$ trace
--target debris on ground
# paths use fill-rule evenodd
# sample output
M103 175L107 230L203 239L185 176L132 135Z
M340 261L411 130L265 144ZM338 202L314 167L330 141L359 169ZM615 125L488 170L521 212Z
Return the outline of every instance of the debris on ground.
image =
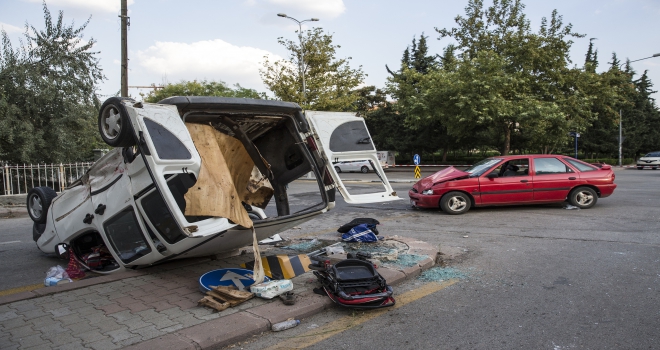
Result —
M340 233L346 233L348 232L356 226L360 225L361 224L368 224L373 226L372 230L376 235L380 234L375 226L381 223L377 220L372 218L358 218L354 219L350 222L339 227L337 231Z
M46 273L46 277L44 281L44 284L46 287L60 285L66 283L72 282L64 268L59 265L50 268Z
M312 240L294 244L282 247L284 249L288 249L306 252L307 251L311 251L315 249L315 248L323 243L318 240L319 239L312 239Z
M397 259L399 255L408 250L408 246L403 243L391 240L384 241L381 241L377 244L372 244L354 243L344 244L344 249L349 253L356 253L358 252L369 253L373 259L384 261L393 261Z
M575 209L579 210L581 209L576 206L570 205L571 204L566 204L564 207L564 209L570 210L574 210Z
M352 228L347 232L342 234L342 240L346 242L378 242L379 238L374 231L377 225L373 224L368 224L360 224Z
M300 324L300 320L289 320L278 323L272 325L272 331L281 331L295 327Z
M429 257L425 255L411 254L399 254L397 258L394 260L390 262L392 264L405 267L410 267L415 266L421 261Z
M279 295L280 299L282 300L283 304L288 305L294 305L296 301L296 297L294 293L295 292L289 291Z
M279 295L292 290L293 286L292 281L287 279L280 280L273 280L250 286L250 291L258 297L265 299L271 299Z
M454 268L449 268L435 267L430 269L423 272L418 278L425 281L432 282L438 282L445 281L451 279L463 279L468 277L468 275Z
M215 309L217 311L223 311L229 307L233 307L254 297L254 293L239 290L234 286L229 287L225 286L212 286L211 290L207 292L205 297L198 301L199 304Z
M267 245L265 244L272 245L284 241L284 239L279 235L281 234L276 234L274 235L269 237L265 239L258 242L258 244L263 245Z

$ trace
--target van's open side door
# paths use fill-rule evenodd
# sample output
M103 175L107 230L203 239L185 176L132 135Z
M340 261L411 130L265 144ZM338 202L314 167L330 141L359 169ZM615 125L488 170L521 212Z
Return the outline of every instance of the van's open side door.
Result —
M350 204L387 202L400 199L392 188L384 173L377 156L377 152L372 141L363 118L357 117L355 113L345 112L306 111L305 114L311 126L317 140L328 162L327 167L345 201ZM383 187L378 186L380 191L374 193L370 190L366 193L349 193L335 169L333 163L345 161L359 161L364 160L371 162L371 171L376 173Z

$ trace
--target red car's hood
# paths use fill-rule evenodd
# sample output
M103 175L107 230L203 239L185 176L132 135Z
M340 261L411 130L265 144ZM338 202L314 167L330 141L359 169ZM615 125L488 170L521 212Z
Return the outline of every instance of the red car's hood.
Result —
M422 179L414 184L413 188L420 192L431 188L434 184L468 176L470 175L469 173L459 170L453 167L450 167L443 170L437 172L429 176Z

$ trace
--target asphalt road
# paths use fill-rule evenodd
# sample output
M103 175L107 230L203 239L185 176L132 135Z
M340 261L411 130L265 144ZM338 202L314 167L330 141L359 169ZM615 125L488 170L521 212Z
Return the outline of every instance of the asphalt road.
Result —
M559 204L554 205L474 208L464 215L450 216L438 210L414 210L409 207L407 196L411 183L395 182L393 186L403 200L383 204L347 205L338 194L336 209L282 234L286 237L316 237L331 235L338 226L356 217L374 217L381 221L380 232L385 235L405 235L463 253L462 259L450 265L466 274L468 278L415 300L400 303L400 307L370 319L369 313L334 309L304 320L300 326L284 332L265 334L239 346L246 349L259 349L274 345L285 349L292 340L305 339L310 349L378 348L491 349L626 349L659 348L660 320L660 185L660 171L617 170L617 189L612 197L601 199L594 208L587 210L566 210ZM31 222L28 218L0 219L0 290L42 282L47 267L64 262L41 254L31 240ZM290 186L294 207L313 203L318 199L314 182L298 181ZM402 301L407 292L419 295L426 285L416 279L394 289ZM377 183L348 180L345 184L349 191L361 193L377 188ZM341 174L345 179L376 180L373 174ZM407 180L412 176L391 172L387 176L394 180Z
M594 208L587 210L567 210L558 205L475 208L465 215L451 216L436 210L411 210L406 200L382 205L350 206L341 204L333 211L301 227L300 234L306 236L347 221L354 217L367 215L378 218L383 224L379 229L382 234L411 236L445 248L460 249L465 252L463 259L451 265L469 276L464 280L376 317L369 318L368 313L334 309L304 320L300 326L285 332L265 334L239 346L244 349L287 348L303 338L310 349L381 349L385 348L428 349L649 349L660 348L660 222L660 171L617 170L617 189L612 197L601 199ZM397 295L425 288L423 281L413 280L394 289ZM394 184L399 194L405 197L410 184ZM367 187L371 184L347 183L349 187ZM342 317L346 320L339 323L331 323ZM292 230L284 234L297 235Z

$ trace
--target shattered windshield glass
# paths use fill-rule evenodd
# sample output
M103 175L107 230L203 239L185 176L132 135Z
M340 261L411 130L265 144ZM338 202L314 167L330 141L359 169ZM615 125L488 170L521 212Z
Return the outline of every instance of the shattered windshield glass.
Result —
M503 159L493 158L488 158L478 162L464 170L466 172L471 174L470 177L476 177L481 175L493 166L499 163Z

